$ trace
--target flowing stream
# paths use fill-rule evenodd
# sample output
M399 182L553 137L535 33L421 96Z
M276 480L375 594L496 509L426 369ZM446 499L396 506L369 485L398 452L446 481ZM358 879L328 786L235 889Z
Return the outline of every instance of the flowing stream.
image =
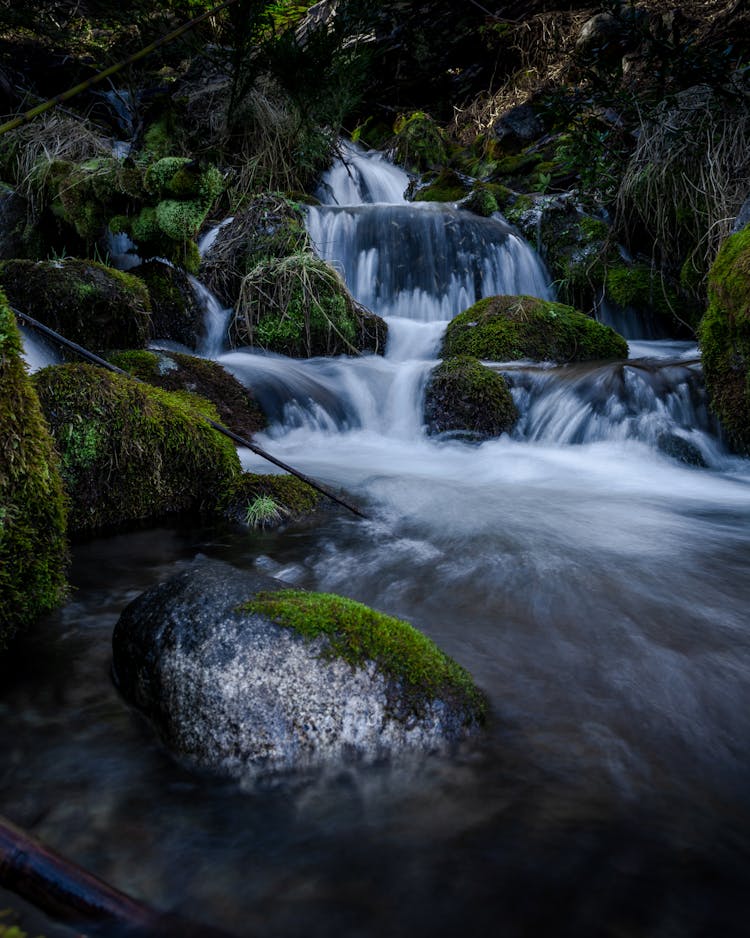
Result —
M307 473L357 496L373 520L360 522L334 509L283 534L181 526L136 531L77 545L71 602L27 640L0 697L3 811L84 865L156 905L221 924L240 935L291 936L649 936L745 936L750 870L750 463L728 453L707 410L697 349L688 343L633 337L628 362L566 366L493 362L509 380L523 417L512 435L478 445L423 434L420 402L447 321L480 296L501 292L549 295L543 265L500 218L480 219L453 206L410 206L402 197L409 179L380 156L351 149L322 181L322 206L310 210L309 230L321 254L338 265L358 299L389 320L387 355L295 361L278 356L205 348L258 393L274 421L258 442ZM413 622L468 668L490 697L493 715L487 736L447 759L336 772L239 791L233 784L188 774L164 752L145 723L119 700L108 677L110 633L123 604L200 553L263 570L294 585L346 594ZM246 466L268 471L247 452Z

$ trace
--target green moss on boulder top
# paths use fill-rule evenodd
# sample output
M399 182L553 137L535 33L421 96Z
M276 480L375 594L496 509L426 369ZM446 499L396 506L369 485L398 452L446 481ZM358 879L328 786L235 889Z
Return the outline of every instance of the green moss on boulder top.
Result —
M91 349L100 349L145 346L149 336L150 322L150 303L148 290L138 278L93 261L67 258L60 261L45 261L13 260L0 263L0 283L6 292L10 303L71 340Z
M71 501L70 530L83 531L193 509L215 509L227 486L240 475L240 464L233 444L198 416L199 412L218 417L209 403L193 395L169 393L89 365L61 365L43 369L34 376L36 388L62 460L62 476Z
M466 196L468 187L458 174L450 170L444 170L425 186L417 191L414 197L415 202L429 201L434 202L458 202Z
M750 225L724 242L710 271L708 284L709 306L699 326L699 339L702 352L703 368L712 408L718 416L734 447L743 454L750 455Z
M375 662L381 672L398 682L411 699L414 710L420 712L426 703L441 699L463 708L466 723L482 723L486 716L486 700L465 670L441 651L429 638L403 621L373 610L363 604L335 595L290 589L259 594L241 607L241 611L260 614L308 639L324 638L327 643L326 655L343 659L355 667L361 667L370 661Z
M148 289L151 305L151 337L172 340L194 349L197 345L204 331L204 312L198 301L187 276L182 270L158 261L151 261L132 269L130 273L143 281Z
M56 453L36 395L21 356L21 339L12 313L0 291L0 650L4 649L15 633L58 605L65 596L67 552L65 535L67 509Z
M496 296L481 300L455 318L449 325L444 339L442 353L445 358L466 355L485 360L504 361L525 359L563 362L626 358L628 353L627 342L612 329L563 304L526 296Z
M239 435L249 437L264 428L267 422L265 416L253 397L252 392L243 385L217 362L175 352L137 350L111 353L108 358L113 364L143 381L169 391L186 391L207 399L215 406L219 421Z
M477 359L466 356L460 356L444 361L434 369L428 381L425 393L424 415L428 433L458 432L479 440L498 436L505 432L510 432L518 418L518 413L505 380L501 375L481 364Z

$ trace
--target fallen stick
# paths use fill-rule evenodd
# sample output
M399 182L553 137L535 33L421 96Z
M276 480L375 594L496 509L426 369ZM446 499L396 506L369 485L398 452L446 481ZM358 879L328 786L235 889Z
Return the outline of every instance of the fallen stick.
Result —
M219 432L285 471L295 476L328 498L360 517L367 519L366 514L315 480L292 467L266 451L203 414L196 412L196 416L201 418ZM10 307L15 315L38 332L69 348L93 363L108 370L126 377L141 384L148 384L61 335L45 325L14 307Z
M71 861L67 860L4 818L0 816L0 886L18 895L56 920L111 938L117 934L134 938L231 938L228 934L202 924L194 924L154 910L116 889Z

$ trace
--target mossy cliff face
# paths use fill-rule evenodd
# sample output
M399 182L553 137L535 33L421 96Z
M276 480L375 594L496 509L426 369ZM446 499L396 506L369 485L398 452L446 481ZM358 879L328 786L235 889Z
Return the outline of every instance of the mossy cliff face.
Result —
M478 360L467 356L460 356L443 361L431 374L425 392L424 415L428 433L458 432L479 440L498 436L511 430L518 418L518 413L507 385L502 376L481 364Z
M55 451L34 390L20 355L21 341L14 317L0 291L0 651L5 648L12 636L42 614L55 608L64 598L66 586L65 571L67 558L65 534L67 509Z
M70 531L81 531L193 509L215 508L224 490L240 473L239 461L232 443L214 430L195 413L202 412L216 419L216 412L209 403L193 395L172 393L138 384L132 380L89 365L65 365L46 368L35 375L35 385L61 457L63 480L71 500Z
M709 306L699 326L699 339L702 352L704 374L712 405L735 448L743 454L750 455L750 225L724 242L709 274Z
M87 260L66 259L61 261L39 261L13 260L0 263L0 283L6 292L10 303L71 340L91 349L143 347L148 340L150 325L150 303L147 289L139 279L96 262Z
M265 427L267 423L265 416L252 396L252 392L216 362L176 352L133 350L111 353L107 358L116 366L145 382L168 391L183 391L198 395L214 404L220 422L241 436L250 437Z
M565 305L528 296L496 296L481 300L455 318L448 326L442 352L444 357L467 355L486 360L505 361L526 359L562 362L627 358L627 342L615 331Z

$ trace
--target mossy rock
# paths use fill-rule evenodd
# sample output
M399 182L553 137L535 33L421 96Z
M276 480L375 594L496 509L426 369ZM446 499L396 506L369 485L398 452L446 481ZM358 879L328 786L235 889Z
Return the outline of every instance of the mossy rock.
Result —
M414 196L414 202L458 202L466 196L468 187L458 174L450 170L444 170L425 186L417 190Z
M240 464L233 444L201 418L200 413L217 418L216 410L202 398L185 393L172 393L146 386L94 366L73 364L48 367L34 375L34 383L61 457L62 476L71 501L70 530L78 532L166 515L173 512L215 508L225 490L240 474Z
M186 275L182 270L158 261L149 261L130 270L130 274L142 280L148 288L152 313L150 334L152 338L166 339L178 342L190 348L195 349L204 330L204 312Z
M427 432L431 434L458 433L476 440L488 439L511 431L518 418L518 413L506 381L501 375L481 364L477 359L466 356L458 356L444 361L433 370L426 386L424 412Z
M265 416L253 397L252 391L246 388L217 362L171 351L130 350L108 354L108 359L115 365L143 381L168 391L183 391L203 397L214 405L220 422L238 435L248 438L265 427L267 423Z
M420 110L408 115L401 115L394 124L396 161L412 172L420 172L444 166L448 161L447 140L442 130L430 116Z
M238 299L243 278L260 263L272 259L280 259L311 248L305 226L304 212L297 201L275 193L257 195L227 224L223 225L210 249L202 261L200 269L201 280L227 306L234 305Z
M232 330L238 342L294 357L309 357L356 353L367 351L384 354L387 335L387 324L356 302L335 270L311 253L298 253L285 258L269 260L256 266L245 279Z
M428 705L437 700L447 701L464 712L466 724L481 723L486 719L487 702L467 671L446 655L426 636L404 621L374 610L363 604L334 594L312 593L295 589L284 589L260 594L240 607L242 612L259 614L309 640L324 639L324 656L343 660L355 668L365 667L372 661L380 672L395 681L410 699L410 711L419 714L424 713Z
M725 240L710 271L708 284L709 306L700 323L698 333L702 352L703 368L712 408L719 418L733 446L742 454L750 455L750 226Z
M562 362L628 358L628 343L615 331L568 306L528 296L495 296L481 300L452 320L444 338L442 354L445 358L466 355L485 360L506 361L525 359Z
M200 263L200 257L195 239L211 208L223 189L223 178L217 168L182 157L168 156L158 160L146 168L143 179L146 195L143 201L152 203L136 206L137 210L113 215L108 222L113 232L125 232L134 240L142 257L162 257L192 273L196 273Z
M619 258L608 267L606 278L606 298L614 304L624 309L633 309L640 313L655 315L663 323L668 324L675 329L686 324L697 325L695 305L679 295L676 289L660 271L649 264L641 262L627 264Z
M499 211L499 205L496 197L491 188L484 186L476 186L460 204L460 208L467 210L482 217L489 217L495 212Z
M236 521L262 527L276 527L288 521L296 521L315 512L319 507L323 497L317 490L291 474L266 474L244 473L227 492L222 508L226 515Z
M32 316L69 339L91 349L126 347L136 348L145 346L148 340L151 322L149 293L143 282L137 278L94 261L67 258L60 261L43 261L13 260L0 263L0 281L12 305Z
M66 592L65 572L67 563L66 526L67 506L53 442L42 414L38 398L21 357L21 338L13 315L0 291L0 650L4 649L17 631L26 627L39 616L52 610L63 600Z

